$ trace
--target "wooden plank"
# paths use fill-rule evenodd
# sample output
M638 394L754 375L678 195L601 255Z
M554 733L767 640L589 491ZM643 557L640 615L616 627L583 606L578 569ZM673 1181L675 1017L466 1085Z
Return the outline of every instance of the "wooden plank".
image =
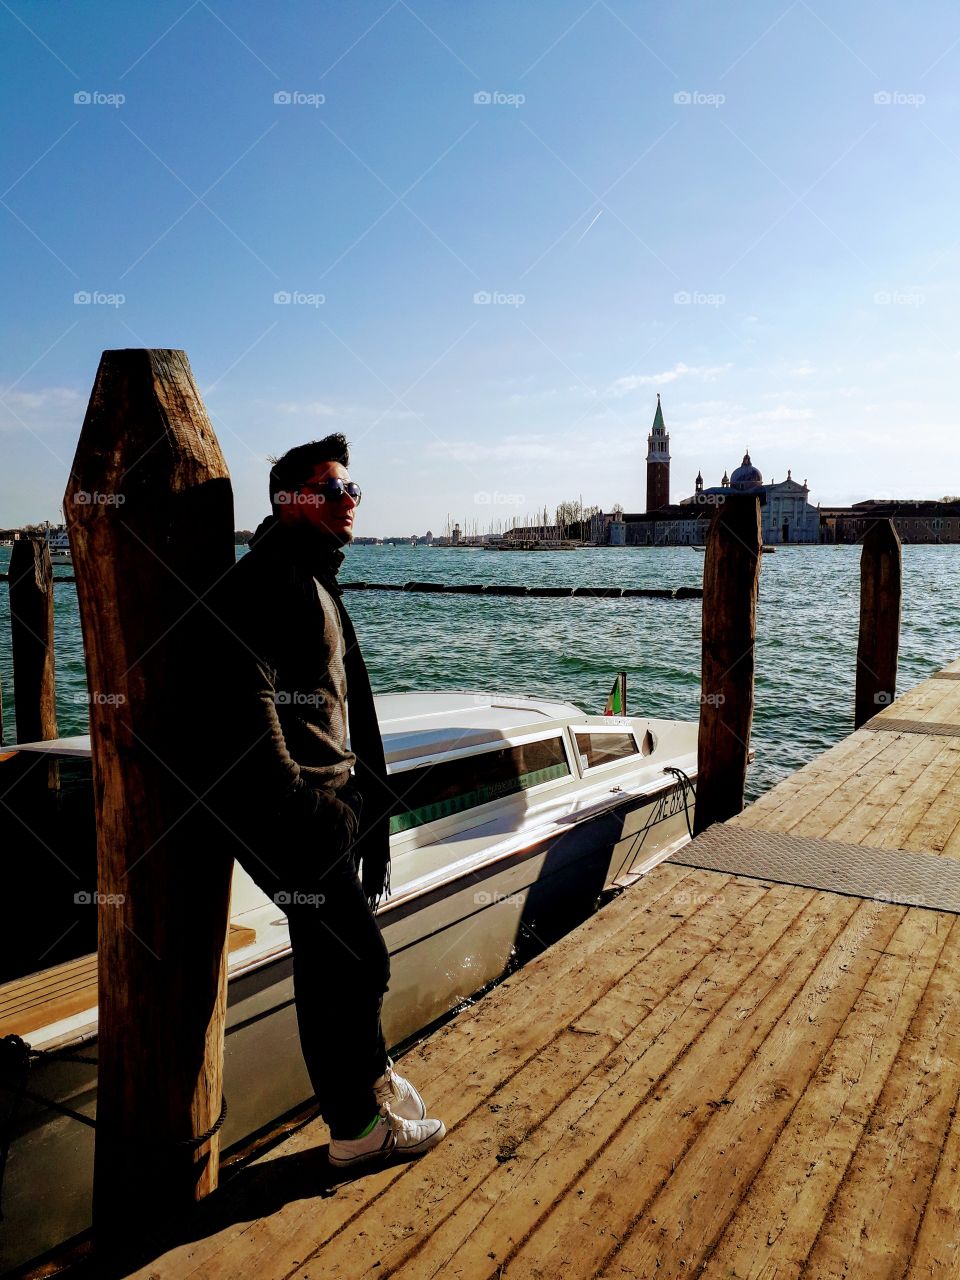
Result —
M925 739L897 738L863 732L862 737L866 739L878 738L876 751L863 753L862 758L849 758L835 774L830 767L830 761L824 759L822 770L798 776L796 789L787 801L774 810L767 807L758 810L752 822L753 828L764 828L813 835L823 835L824 818L829 820L832 815L848 813L862 796L903 762L914 751L923 752Z
M882 725L886 722L906 719L921 722L940 722L956 724L960 723L960 685L954 681L945 681L932 678L908 691L888 707L884 708L874 719L874 726Z
M609 1135L600 1157L575 1180L552 1207L541 1226L507 1259L525 1273L560 1274L565 1260L575 1275L601 1271L615 1252L622 1257L622 1239L641 1226L632 1255L638 1275L680 1276L695 1267L706 1249L702 1234L687 1231L695 1198L707 1193L718 1156L707 1141L697 1143L702 1132L727 1105L757 1107L752 1126L772 1140L790 1103L816 1066L904 913L902 909L818 895L833 919L787 957L775 948L761 983L756 973L733 994L720 1017L698 1036L672 1073L658 1087L657 1097L644 1103L627 1126ZM674 1192L669 1186L682 1165Z
M906 755L897 766L875 781L869 776L863 778L864 788L859 800L849 807L840 801L833 812L825 805L821 817L829 838L855 843L882 844L881 833L890 823L891 815L901 812L904 804L912 804L919 793L932 798L946 785L960 761L960 753L945 753L942 739L919 739L917 746ZM944 775L938 764L951 759L955 762ZM903 847L902 838L896 845L887 847Z
M933 972L916 1015L900 1044L896 1060L839 1191L830 1206L813 1248L804 1263L809 1274L826 1278L862 1274L882 1280L901 1276L906 1269L948 1133L954 1120L960 1084L957 1029L960 1016L960 923L939 922L943 934L949 933L943 961ZM954 1228L958 1201L955 1183L952 1196Z
M25 1035L86 1010L94 1010L97 1005L97 958L95 952L20 980L15 980L0 987L0 1035L11 1034ZM231 923L228 936L228 951L233 952L256 941L256 929Z
M911 843L910 835L922 815L955 774L955 750L953 746L934 746L928 745L942 740L929 739L926 746L917 749L891 772L897 775L901 769L913 771L913 762L924 766L908 790L898 794L895 787L891 788L888 810L877 815L873 807L874 789L886 785L883 777L878 783L869 778L862 806L867 810L862 827L871 827L857 842L868 843L885 848L907 848ZM857 831L856 816L860 805L848 803L845 817L838 805L834 815L838 826L842 821L846 830ZM914 844L914 852L939 852L936 848L921 847Z
M756 827L777 821L777 814L782 824L775 829L789 830L788 823L801 819L807 810L833 793L845 782L883 755L892 742L885 735L862 732L851 736L765 794L741 814L730 820L740 825Z
M907 914L866 983L850 1013L745 1194L729 1171L743 1162L728 1134L715 1134L714 1146L722 1145L725 1153L709 1191L727 1217L715 1232L716 1246L703 1273L718 1280L734 1273L742 1280L764 1277L774 1256L783 1277L799 1275L830 1205L856 1151L941 954L948 930L935 913L912 911Z
M542 956L497 986L482 1002L431 1037L430 1056L410 1058L425 1089L439 1085L465 1062L486 1052L488 1044L498 1039L500 1032L494 1013L501 1011L518 1025L533 1017L539 1019L569 985L587 995L595 991L601 971L597 963L609 955L619 954L624 967L644 959L698 907L698 896L709 891L700 872L663 863L642 880L642 897L625 892L549 949L549 966Z

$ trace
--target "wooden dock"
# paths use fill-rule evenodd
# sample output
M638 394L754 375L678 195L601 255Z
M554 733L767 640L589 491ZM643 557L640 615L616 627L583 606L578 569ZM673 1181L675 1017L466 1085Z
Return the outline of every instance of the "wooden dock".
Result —
M154 1280L303 1277L519 1278L649 1277L951 1277L959 1275L960 891L960 666L959 662L915 689L727 824L717 825L678 855L688 862L763 862L766 845L779 850L777 879L667 863L658 867L574 932L408 1054L401 1064L448 1126L448 1138L425 1158L337 1184L325 1171L325 1128L316 1120L232 1177L201 1207L190 1236L134 1274ZM815 887L834 874L845 892Z

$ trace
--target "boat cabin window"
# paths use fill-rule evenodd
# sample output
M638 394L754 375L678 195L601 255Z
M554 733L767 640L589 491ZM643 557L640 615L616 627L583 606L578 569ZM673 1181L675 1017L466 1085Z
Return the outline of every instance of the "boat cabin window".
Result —
M509 746L420 767L391 775L391 784L397 797L390 823L391 835L434 821L569 775L570 771L562 737L558 736L518 745Z
M584 769L590 769L639 754L637 743L633 734L629 731L619 732L576 732L575 736L578 752Z

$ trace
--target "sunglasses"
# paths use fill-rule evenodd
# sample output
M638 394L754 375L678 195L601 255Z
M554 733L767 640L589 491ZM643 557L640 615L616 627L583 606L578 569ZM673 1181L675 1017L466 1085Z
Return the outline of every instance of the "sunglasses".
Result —
M299 485L300 492L307 492L319 495L326 501L341 501L348 495L356 505L360 504L362 493L360 486L354 481L344 481L338 477L319 482Z

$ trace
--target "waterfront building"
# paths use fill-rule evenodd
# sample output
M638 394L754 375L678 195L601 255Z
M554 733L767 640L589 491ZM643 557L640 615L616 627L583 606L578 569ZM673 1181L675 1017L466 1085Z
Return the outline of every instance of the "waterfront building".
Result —
M960 502L923 500L867 500L848 507L832 507L821 510L822 540L826 542L847 544L858 543L877 519L891 519L903 544L960 544Z

